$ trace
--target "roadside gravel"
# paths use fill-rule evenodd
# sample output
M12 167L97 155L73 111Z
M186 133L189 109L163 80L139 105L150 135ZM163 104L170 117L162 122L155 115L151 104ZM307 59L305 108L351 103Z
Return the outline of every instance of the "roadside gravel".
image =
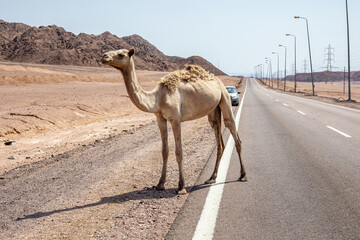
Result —
M177 186L178 176L177 164L174 155L174 142L172 138L172 133L169 133L170 155L169 160L167 190L159 192L150 188L158 182L160 176L162 163L160 150L161 142L156 123L153 121L138 128L107 139L97 141L93 143L39 162L30 164L12 170L0 176L0 195L2 196L0 204L0 239L158 239L163 238L184 202L187 196L176 196L175 191ZM214 147L214 139L212 130L208 124L206 117L198 120L183 124L183 141L185 178L188 189L192 186Z

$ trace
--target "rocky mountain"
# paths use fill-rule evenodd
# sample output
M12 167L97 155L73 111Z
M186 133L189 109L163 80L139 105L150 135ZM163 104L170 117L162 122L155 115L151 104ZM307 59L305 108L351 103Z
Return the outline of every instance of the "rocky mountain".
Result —
M173 56L167 56L150 43L138 35L125 36L120 38L108 32L97 35L81 33L77 35L67 31L63 28L55 25L47 26L33 27L20 23L11 23L0 20L0 60L7 61L48 64L75 65L96 66L100 66L99 60L104 52L124 48L126 49L135 48L136 52L135 57L135 62L137 69L145 70L166 71L171 71L182 68L187 64L198 64L208 71L217 75L226 75L224 73L202 57L194 56L188 58L184 58Z
M31 28L30 26L20 23L7 23L1 20L0 21L0 40L1 44L9 44L16 36L20 35L24 32Z

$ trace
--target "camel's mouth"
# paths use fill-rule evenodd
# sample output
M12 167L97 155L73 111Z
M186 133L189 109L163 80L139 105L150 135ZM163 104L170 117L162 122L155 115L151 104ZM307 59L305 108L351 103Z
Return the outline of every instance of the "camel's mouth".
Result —
M101 61L102 64L108 64L111 60L112 62L112 57L109 57L109 56L105 54L102 58Z
M106 59L101 59L101 63L103 64L107 64L112 60Z

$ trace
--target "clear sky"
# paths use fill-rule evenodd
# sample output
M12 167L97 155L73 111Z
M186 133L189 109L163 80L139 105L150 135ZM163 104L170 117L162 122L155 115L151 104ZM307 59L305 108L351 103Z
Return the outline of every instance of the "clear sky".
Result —
M76 34L82 33L97 34L108 31L120 37L133 34L138 34L154 45L165 54L186 57L197 55L204 57L225 72L229 74L252 74L256 65L265 62L265 57L271 57L274 70L276 66L276 55L272 54L273 50L280 53L280 70L284 69L284 48L277 47L280 43L288 47L287 71L291 70L291 65L294 61L294 49L293 38L285 36L286 32L297 36L297 71L301 73L304 59L309 60L305 20L299 19L295 20L293 16L298 15L308 18L314 71L320 71L322 67L326 66L324 49L330 44L335 50L335 66L342 70L347 64L347 54L345 0L216 0L184 0L180 1L162 0L109 0L105 1L81 0L64 0L60 1L40 0L0 0L0 19L10 22L20 22L33 26L50 25L54 24L62 27ZM351 70L360 70L360 0L348 0L349 7L351 54Z

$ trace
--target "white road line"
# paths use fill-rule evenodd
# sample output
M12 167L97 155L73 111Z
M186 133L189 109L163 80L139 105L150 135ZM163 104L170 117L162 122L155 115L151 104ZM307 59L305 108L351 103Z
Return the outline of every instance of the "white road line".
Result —
M272 95L270 98L273 99Z
M279 100L277 99L274 100L277 102L279 102Z
M305 115L307 114L299 110L297 110L297 112L303 115Z
M290 106L285 103L283 103L283 105L289 107L287 106Z
M351 136L333 127L329 126L326 127L328 128L344 136L344 137L351 138Z
M217 179L217 183L211 185L199 220L195 231L192 239L195 240L212 239L216 223L217 216L222 196L225 181L230 161L231 156L234 148L234 139L230 136L225 147L221 160L218 173ZM235 121L236 127L238 129L241 113L246 92L247 84L237 113Z

